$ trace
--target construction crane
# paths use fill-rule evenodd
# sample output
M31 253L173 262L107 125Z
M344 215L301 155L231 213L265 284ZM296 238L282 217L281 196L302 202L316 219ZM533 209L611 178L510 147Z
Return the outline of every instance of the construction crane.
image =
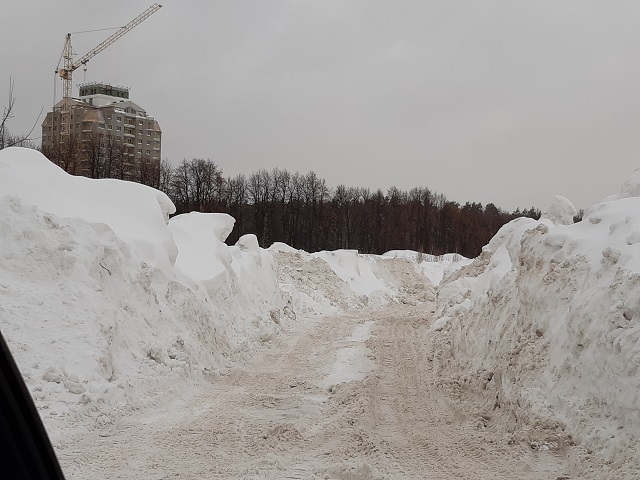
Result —
M142 13L91 50L83 56L74 62L71 41L71 34L67 33L64 47L62 57L64 64L63 68L58 68L55 73L63 80L63 101L61 109L61 131L62 141L65 142L69 140L70 132L70 114L72 90L72 75L75 70L86 64L94 57L145 20L163 6L156 3Z

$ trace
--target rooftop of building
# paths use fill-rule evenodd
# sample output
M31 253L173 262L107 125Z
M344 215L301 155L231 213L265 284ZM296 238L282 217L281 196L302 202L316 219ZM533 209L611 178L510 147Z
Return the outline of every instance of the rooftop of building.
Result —
M120 98L128 99L129 97L130 88L123 86L114 86L110 84L102 82L91 82L91 83L78 84L80 98L93 95L105 95Z

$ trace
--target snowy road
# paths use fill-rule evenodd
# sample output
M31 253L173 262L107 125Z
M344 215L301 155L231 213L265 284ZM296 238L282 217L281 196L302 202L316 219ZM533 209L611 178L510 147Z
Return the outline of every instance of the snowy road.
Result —
M111 426L75 438L58 452L64 469L69 479L113 478L144 479L188 479L221 478L265 479L505 479L548 479L569 478L562 451L537 452L519 442L511 446L499 428L492 428L492 420L463 411L464 402L451 402L436 389L432 369L434 350L430 346L425 307L394 306L384 310L364 312L356 316L327 317L300 322L280 345L259 356L250 366L232 371L204 386L152 408L119 420ZM346 383L330 385L345 379Z

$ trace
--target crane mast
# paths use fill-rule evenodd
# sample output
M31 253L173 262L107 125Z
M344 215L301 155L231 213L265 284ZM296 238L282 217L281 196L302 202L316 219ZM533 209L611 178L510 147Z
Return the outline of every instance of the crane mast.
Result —
M162 7L162 5L154 4L88 52L80 58L74 62L71 41L71 34L67 33L62 56L63 60L63 68L59 68L55 71L63 81L63 101L61 109L61 139L64 143L69 140L70 132L70 114L72 90L72 75L75 70L89 62L94 57L145 20Z

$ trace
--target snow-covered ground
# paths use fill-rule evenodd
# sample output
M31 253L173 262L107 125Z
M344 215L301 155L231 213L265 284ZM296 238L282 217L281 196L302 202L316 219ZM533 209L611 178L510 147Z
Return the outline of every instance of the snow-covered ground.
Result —
M260 349L269 348L298 315L321 315L360 307L402 301L419 289L423 298L433 298L433 288L412 261L360 255L353 251L308 253L277 244L267 251L259 247L255 235L245 235L232 247L223 243L235 223L229 215L192 213L168 218L175 210L167 195L143 185L115 180L95 180L68 175L36 151L12 147L0 152L0 327L18 362L43 418L55 441L68 428L88 420L105 425L124 413L151 405L160 397L202 381L234 364L240 364Z
M73 479L121 475L146 479L146 468L164 474L159 462L192 478L213 474L198 450L223 453L219 460L242 478L314 478L397 478L421 478L427 470L440 478L557 478L632 479L639 472L640 398L640 170L623 185L620 193L587 210L583 222L571 224L575 210L568 200L557 196L538 221L521 217L503 227L475 260L394 250L378 257L347 250L309 254L279 243L262 250L254 235L244 235L233 247L223 243L235 223L229 215L192 213L169 218L174 206L162 192L134 183L71 177L33 150L13 148L0 151L0 327L21 369L63 463ZM153 438L167 447L159 457L153 447L128 444ZM185 446L168 444L173 431ZM165 452L174 450L185 457L185 464Z

